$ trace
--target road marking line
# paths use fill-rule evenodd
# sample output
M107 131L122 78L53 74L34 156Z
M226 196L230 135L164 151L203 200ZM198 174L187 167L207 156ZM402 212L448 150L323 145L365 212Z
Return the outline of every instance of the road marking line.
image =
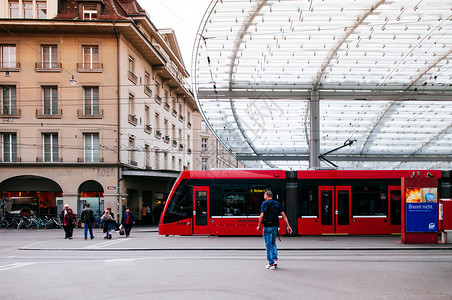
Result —
M83 248L88 249L96 249L101 248L107 246L108 246L122 242L127 241L127 239L119 239L121 240L109 241L105 242L89 246Z
M42 241L34 243L33 243L29 245L28 245L20 248L26 248L24 249L29 248L30 248L39 244L46 242L47 241Z
M10 264L3 266L0 267L0 272L3 271L4 271L25 266L32 265L35 263L12 263L14 264Z

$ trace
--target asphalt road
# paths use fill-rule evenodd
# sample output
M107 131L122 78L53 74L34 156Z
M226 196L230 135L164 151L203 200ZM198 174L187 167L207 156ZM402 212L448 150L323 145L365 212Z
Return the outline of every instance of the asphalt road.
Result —
M116 251L88 250L17 250L41 242L33 233L22 233L19 238L12 238L13 233L4 234L0 233L0 299L217 299L405 299L452 299L452 251L448 249L426 250L400 250L308 251L281 250L279 254L279 269L266 270L265 250L170 250L134 251L122 250ZM156 232L136 234L133 239L155 238Z

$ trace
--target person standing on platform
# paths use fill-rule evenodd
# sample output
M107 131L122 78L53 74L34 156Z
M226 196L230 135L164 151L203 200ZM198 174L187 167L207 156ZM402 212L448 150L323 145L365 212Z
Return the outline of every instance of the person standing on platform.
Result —
M81 217L81 221L84 225L84 238L86 241L88 230L89 230L91 240L92 239L94 239L93 230L93 224L95 221L93 210L90 207L90 203L87 203L85 208L82 210Z
M276 238L278 233L279 221L279 215L282 216L287 226L287 231L290 235L292 233L292 229L289 224L287 217L284 212L279 202L273 200L273 193L268 189L264 194L264 201L261 206L261 212L258 223L257 229L259 232L262 223L264 225L263 234L264 241L266 246L268 264L265 268L273 270L277 267L278 254L276 244Z
M72 239L73 234L73 230L74 228L77 224L77 218L75 214L73 212L71 208L68 208L66 215L64 216L64 220L63 224L66 226L67 230L67 234L69 239Z
M146 224L147 219L146 216L146 212L147 210L145 205L143 201L142 205L141 214L141 224Z
M64 218L67 213L68 209L69 209L69 205L67 204L65 204L63 209L60 214L60 220L62 225L63 223L63 229L65 233L65 239L69 239L68 230L64 223Z
M135 224L135 218L133 214L128 207L127 207L124 213L123 214L121 223L123 226L125 230L125 234L127 238L130 234L131 230L133 224Z

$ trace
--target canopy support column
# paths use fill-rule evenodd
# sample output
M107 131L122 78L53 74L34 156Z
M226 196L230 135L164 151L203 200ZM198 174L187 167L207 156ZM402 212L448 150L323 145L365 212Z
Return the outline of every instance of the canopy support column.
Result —
M310 113L310 128L309 149L310 151L309 156L310 160L309 161L309 165L310 169L320 169L320 161L318 156L320 155L320 120L319 97L319 92L316 88L311 91L311 98L309 103Z

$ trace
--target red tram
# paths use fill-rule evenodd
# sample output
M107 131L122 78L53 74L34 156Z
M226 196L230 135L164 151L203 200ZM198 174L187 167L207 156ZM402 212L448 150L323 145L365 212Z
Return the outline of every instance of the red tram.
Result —
M209 171L183 171L172 188L160 220L159 235L261 235L256 229L264 192L271 188L275 199L281 203L287 215L295 234L304 235L337 234L399 234L401 230L401 177L410 177L414 174L422 177L433 176L441 179L442 172L437 170L352 170L318 170L296 171L268 170L213 170ZM281 234L286 234L284 221L280 219Z

